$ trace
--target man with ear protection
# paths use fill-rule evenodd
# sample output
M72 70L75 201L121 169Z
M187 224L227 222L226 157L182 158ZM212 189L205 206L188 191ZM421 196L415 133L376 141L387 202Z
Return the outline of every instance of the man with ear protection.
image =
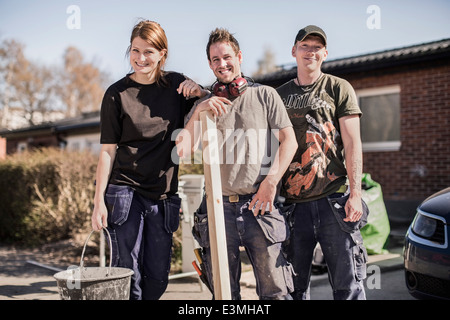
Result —
M177 148L179 156L184 157L197 147L200 130L195 128L199 123L199 112L210 109L217 117L216 122L219 138L220 167L223 197L227 246L232 299L240 299L239 281L241 273L240 246L244 246L254 270L257 286L257 293L260 299L291 299L292 283L292 267L286 260L281 249L282 243L289 236L284 217L276 208L275 199L277 192L277 185L288 166L297 148L293 128L281 99L275 90L270 87L248 82L242 75L240 66L243 60L243 55L234 36L224 29L215 29L210 35L206 49L209 65L217 79L212 89L213 93L198 102L191 111L189 120L177 139ZM194 235L202 247L208 278L212 284L206 203L205 197L195 215Z
M365 277L367 255L359 229L367 222L368 209L361 197L362 151L360 132L360 119L361 113L354 90L346 80L322 72L321 67L328 55L326 33L320 28L312 24L298 31L291 54L297 61L297 76L277 89L282 98L294 127L299 148L283 179L281 195L285 197L287 203L296 203L290 220L293 226L288 249L289 259L293 264L296 275L294 279L295 291L293 295L294 299L309 299L309 285L314 248L319 242L328 267L330 280L333 290L334 299L366 299L362 281Z

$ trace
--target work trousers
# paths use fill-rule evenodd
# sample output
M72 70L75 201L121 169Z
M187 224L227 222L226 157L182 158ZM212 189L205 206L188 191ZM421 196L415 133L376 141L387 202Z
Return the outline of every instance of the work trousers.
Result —
M112 262L113 266L128 268L134 271L131 281L130 300L156 300L160 298L167 288L170 269L173 233L178 227L179 222L180 198L176 195L164 200L150 200L127 186L109 185L105 197L105 202L108 208L108 227L112 240Z
M351 232L345 231L344 222L338 220L330 203L330 199L343 197L343 194L337 193L315 201L296 203L291 217L293 224L288 250L288 258L295 270L294 284L295 290L292 295L294 299L310 300L310 278L313 255L317 242L320 244L328 270L329 280L333 290L333 296L335 300L365 300L365 293L362 281L366 276L366 270L367 252L363 245L363 240L359 228ZM341 203L343 211L345 203Z
M253 269L256 280L256 291L261 300L291 300L292 298L289 293L293 290L292 276L293 272L292 267L285 258L281 249L282 241L286 240L288 229L284 218L277 210L255 217L253 213L248 207L252 195L240 196L238 202L229 202L228 197L224 197L224 208L226 239L228 257L230 281L232 300L241 300L240 291L241 261L240 254L240 247L244 247ZM194 234L203 248L205 264L207 268L207 274L212 288L213 282L211 263L206 205L206 201L204 198L202 204L195 214Z

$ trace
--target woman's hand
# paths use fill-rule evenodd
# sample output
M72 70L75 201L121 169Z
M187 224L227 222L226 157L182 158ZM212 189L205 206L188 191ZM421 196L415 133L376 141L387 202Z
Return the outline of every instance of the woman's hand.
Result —
M94 206L94 208L91 219L92 225L93 230L98 231L102 229L102 227L107 227L107 220L108 214L106 206L104 202L105 201L100 201L100 203Z
M208 110L212 112L215 116L220 116L227 113L228 112L227 107L228 105L232 105L231 101L223 97L214 96L210 98L203 101L198 105L196 110L194 111L198 112L198 114L202 111Z
M190 79L187 79L181 83L177 90L177 92L187 98L192 97L197 97L201 98L205 96L208 92L209 91L205 90L194 81Z

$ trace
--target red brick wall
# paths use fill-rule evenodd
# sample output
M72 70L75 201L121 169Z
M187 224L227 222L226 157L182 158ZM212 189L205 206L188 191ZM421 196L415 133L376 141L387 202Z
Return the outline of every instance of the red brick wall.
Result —
M7 154L12 154L17 152L18 143L25 141L27 142L27 148L30 149L44 147L58 147L58 141L56 136L47 135L41 136L36 136L31 138L30 134L30 138L27 138L7 139L7 143L6 150Z
M1 137L0 138L0 160L5 159L6 155L6 139Z
M401 147L399 151L391 152L364 152L364 172L370 173L373 179L381 184L384 198L390 200L420 200L445 187L450 187L450 67L448 63L421 65L411 68L405 67L358 74L338 75L349 81L355 89L363 89L380 87L390 85L400 85L401 89L400 97L401 105Z

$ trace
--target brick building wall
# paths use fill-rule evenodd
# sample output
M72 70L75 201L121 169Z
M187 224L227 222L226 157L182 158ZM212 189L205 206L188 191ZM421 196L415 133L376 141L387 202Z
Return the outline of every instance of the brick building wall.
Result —
M6 155L6 148L7 140L4 138L0 137L0 160L5 159Z
M364 152L364 172L370 173L373 179L382 185L384 199L390 200L411 200L420 201L435 192L450 186L450 66L447 61L435 62L423 63L414 67L406 66L355 74L340 75L351 83L356 90L393 85L400 85L400 110L401 128L400 132L401 146L399 151L379 152Z
M26 149L31 149L45 147L58 147L59 144L56 136L46 135L41 136L37 135L35 136L31 136L27 138L15 138L7 139L6 150L6 154L14 154L23 150L17 150L21 143L26 143Z

